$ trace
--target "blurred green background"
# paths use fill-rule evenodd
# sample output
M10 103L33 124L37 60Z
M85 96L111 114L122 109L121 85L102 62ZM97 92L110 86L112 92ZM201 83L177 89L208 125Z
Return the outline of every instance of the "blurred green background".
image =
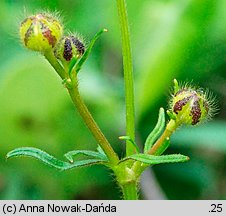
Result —
M38 54L27 50L21 45L18 35L18 27L20 22L27 15L42 11L59 11L64 21L65 31L78 32L83 35L88 42L97 31L104 27L109 28L109 33L102 36L95 46L91 55L79 76L81 92L91 112L103 131L109 139L121 157L124 153L124 143L118 140L118 136L125 134L125 118L124 95L120 36L117 13L116 2L111 0L19 0L0 0L0 142L0 199L119 199L121 196L112 174L105 167L97 166L77 169L66 172L60 172L30 158L18 158L6 161L5 156L7 152L17 147L30 146L40 148L61 159L66 152L75 149L96 149L96 144L76 112L60 80L44 58ZM182 82L189 82L209 89L215 95L219 108L218 113L211 122L195 127L183 127L172 136L172 144L167 153L180 153L190 156L191 161L181 164L158 165L153 168L154 175L148 172L142 181L141 193L142 199L226 199L226 37L226 0L144 0L140 1L128 0L128 6L134 62L137 135L137 141L141 147L156 121L159 107L168 108L168 101L173 77ZM150 181L156 185L156 194L153 193L152 185Z

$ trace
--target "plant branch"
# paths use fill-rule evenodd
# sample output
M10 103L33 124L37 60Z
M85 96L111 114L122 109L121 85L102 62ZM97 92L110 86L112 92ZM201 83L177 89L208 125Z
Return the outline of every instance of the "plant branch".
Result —
M117 154L116 154L108 141L100 129L91 115L88 109L84 103L80 95L78 88L78 84L77 79L75 74L73 81L69 87L67 88L72 100L78 111L83 120L88 128L89 129L96 140L107 156L109 160L112 164L117 164L119 161Z
M132 56L131 52L130 37L129 30L128 19L125 0L117 0L118 14L120 22L121 33L122 39L122 51L123 55L124 75L125 94L126 108L126 135L130 137L133 140L135 140L135 121L134 100L134 96L133 75ZM133 154L136 153L136 150L132 144L127 140L126 143L126 155L128 156Z
M66 74L64 69L63 68L59 63L54 55L52 51L51 51L44 53L45 58L48 60L51 65L62 79L64 80L66 78Z
M52 52L43 53L45 57L53 67L58 74L62 79L64 81L65 85L67 88L73 102L83 120L90 131L96 140L107 156L109 160L112 164L116 164L119 162L119 158L102 132L93 118L88 109L84 103L81 97L78 89L77 74L75 73L71 80L67 74L68 74L59 63Z
M167 145L167 143L165 142L172 134L176 129L178 126L175 121L176 120L171 119L167 125L165 130L158 140L155 143L152 147L147 153L148 154L155 155L159 155L159 152L164 153L160 150L161 148L165 151L168 146L164 146L165 144Z

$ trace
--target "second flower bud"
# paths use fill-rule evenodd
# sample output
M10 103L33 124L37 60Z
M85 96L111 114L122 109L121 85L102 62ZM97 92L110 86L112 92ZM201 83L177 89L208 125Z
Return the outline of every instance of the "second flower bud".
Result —
M61 61L64 66L69 64L71 62L72 58L78 59L84 54L85 50L85 46L82 40L76 36L72 35L68 36L63 36L56 46L54 52L55 56Z
M191 88L183 88L174 94L172 102L172 110L175 114L177 123L182 124L196 125L198 123L206 119L212 110L209 101L208 101L206 96L202 91L198 91Z

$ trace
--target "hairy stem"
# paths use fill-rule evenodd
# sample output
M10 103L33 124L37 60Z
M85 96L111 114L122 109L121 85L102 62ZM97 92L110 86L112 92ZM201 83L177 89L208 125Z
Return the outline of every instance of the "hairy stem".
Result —
M137 183L135 182L131 182L131 183L123 185L124 186L121 186L123 194L124 201L125 200L138 200L137 185Z
M125 0L117 0L117 5L121 31L122 41L123 64L124 66L124 80L125 90L126 112L126 135L130 137L133 140L135 140L135 121L134 100L134 96L133 75L132 56L131 52L130 37L129 30L128 19ZM126 155L128 156L132 154L136 153L136 150L132 144L128 141L126 141Z
M74 104L76 107L80 115L88 128L89 129L96 140L107 156L109 160L112 164L117 164L119 161L117 154L116 154L108 141L102 132L93 118L90 113L88 109L84 103L81 97L78 89L78 85L76 77L73 79L73 83L68 87L68 91Z

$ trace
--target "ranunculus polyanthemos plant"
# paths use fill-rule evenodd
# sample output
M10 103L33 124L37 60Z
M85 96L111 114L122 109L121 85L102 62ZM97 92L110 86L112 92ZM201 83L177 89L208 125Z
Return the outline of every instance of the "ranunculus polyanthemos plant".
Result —
M124 199L138 199L138 186L140 177L143 171L148 167L157 164L183 162L188 161L189 157L179 154L162 155L169 146L171 136L177 128L184 124L189 125L195 125L209 118L213 112L213 104L206 94L202 91L185 85L181 87L174 79L174 90L170 104L170 108L167 112L169 119L166 125L164 108L160 108L158 120L156 125L147 138L142 153L138 147L135 140L134 103L133 72L128 21L125 0L117 0L118 13L120 22L122 45L122 52L124 68L125 93L126 113L126 135L119 138L126 141L126 152L125 157L119 158L112 146L102 132L93 118L80 96L79 89L78 75L83 65L86 61L97 39L108 30L104 29L100 30L93 38L88 46L85 46L83 40L77 34L63 35L63 26L57 17L49 13L41 13L34 15L28 17L21 22L20 29L20 38L25 47L31 50L40 52L52 66L59 75L82 119L96 140L98 144L96 151L84 150L73 150L65 154L65 161L59 160L53 156L37 148L25 147L14 149L7 154L7 158L22 156L28 156L33 157L47 164L60 170L66 170L78 167L99 164L106 166L114 172L117 181L122 191ZM82 160L75 159L79 155L89 156Z

